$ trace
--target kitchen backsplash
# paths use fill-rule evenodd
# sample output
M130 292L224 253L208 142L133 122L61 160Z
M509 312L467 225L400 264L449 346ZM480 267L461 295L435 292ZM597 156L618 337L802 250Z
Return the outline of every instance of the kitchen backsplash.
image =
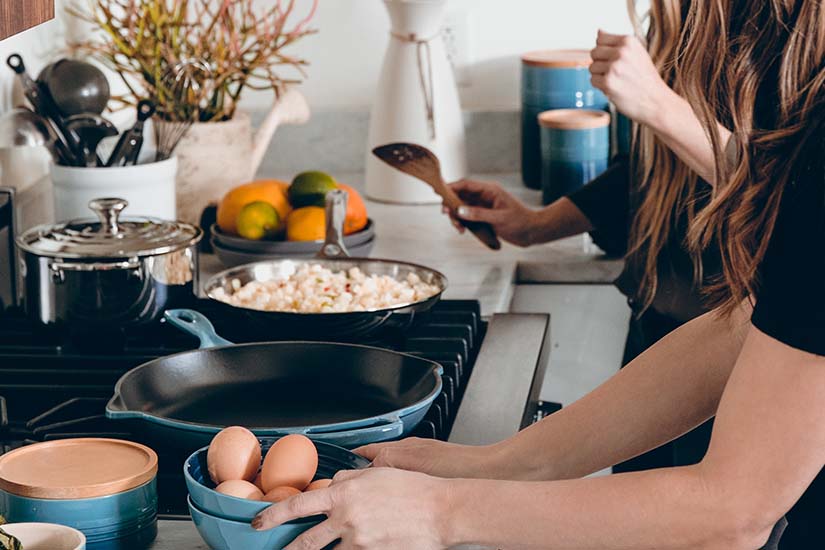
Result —
M260 177L289 174L308 169L321 169L334 173L359 173L364 171L369 115L367 111L322 111L313 113L310 121L305 126L285 126L278 129L259 172ZM514 111L485 111L481 112L465 112L464 117L466 133L468 162L471 173L505 173L518 171L520 164L520 138L519 113ZM250 113L254 123L258 125L267 112L255 110Z

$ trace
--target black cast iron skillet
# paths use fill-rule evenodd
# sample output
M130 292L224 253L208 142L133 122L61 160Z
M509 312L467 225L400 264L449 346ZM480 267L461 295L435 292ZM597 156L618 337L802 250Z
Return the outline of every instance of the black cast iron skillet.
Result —
M303 338L322 339L364 337L386 324L394 314L418 314L428 311L439 301L448 284L445 276L437 271L416 264L382 259L349 258L343 243L343 223L346 213L346 193L338 190L327 194L327 238L318 257L313 259L299 258L257 262L236 267L219 273L208 280L204 287L205 294L224 308L243 312L271 328L274 334L296 336ZM426 283L437 286L438 292L424 300L361 312L331 313L304 313L263 311L231 305L217 298L216 292L219 288L231 295L237 286L253 281L268 281L286 278L304 264L318 264L333 271L345 271L355 267L368 275L388 275L398 280L404 280L410 274L414 274Z
M209 320L193 310L170 310L164 315L169 322L201 338L201 349L156 359L133 369L120 378L105 412L109 418L136 422L136 428L152 441L161 440L192 449L207 445L213 436L225 426L243 425L259 436L278 436L290 433L302 433L313 439L348 447L392 439L408 434L423 418L442 389L442 367L432 361L387 350L357 345L314 342L273 342L234 345L216 335Z

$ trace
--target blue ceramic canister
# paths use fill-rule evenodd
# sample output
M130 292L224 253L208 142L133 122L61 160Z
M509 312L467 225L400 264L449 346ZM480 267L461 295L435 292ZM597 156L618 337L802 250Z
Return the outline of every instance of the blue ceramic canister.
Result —
M132 442L97 438L79 438L45 442L22 447L0 457L0 515L15 523L40 522L61 524L75 528L86 536L88 550L124 550L147 547L157 535L157 455L149 448Z
M604 111L569 109L545 111L537 117L541 130L541 148L542 158L541 179L544 204L548 204L579 188L599 175L607 168L610 152L610 115Z
M555 109L585 109L606 110L610 107L606 95L591 86L589 68L592 61L588 50L544 50L527 53L522 56L522 76L521 87L522 109L522 173L524 184L528 187L536 189L541 188L541 159L540 134L537 116L544 111Z

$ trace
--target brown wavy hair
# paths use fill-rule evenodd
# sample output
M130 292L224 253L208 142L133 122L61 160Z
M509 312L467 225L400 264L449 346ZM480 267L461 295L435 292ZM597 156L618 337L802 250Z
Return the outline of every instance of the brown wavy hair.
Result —
M698 177L646 127L634 128L634 168L644 196L630 232L630 249L644 265L639 299L648 307L656 293L658 258L666 245L677 216L686 216L688 229L686 244L692 255L697 283L702 281L701 253L715 242L720 251L722 274L704 287L708 305L729 313L745 298L753 297L758 285L758 270L766 252L774 229L784 191L793 174L787 168L796 165L811 129L811 114L821 112L825 82L825 0L655 0L651 1L647 47L665 82L688 101L704 125L715 152L715 183L708 198L697 206ZM722 143L716 121L734 130L731 144ZM634 0L627 1L632 13L636 13Z

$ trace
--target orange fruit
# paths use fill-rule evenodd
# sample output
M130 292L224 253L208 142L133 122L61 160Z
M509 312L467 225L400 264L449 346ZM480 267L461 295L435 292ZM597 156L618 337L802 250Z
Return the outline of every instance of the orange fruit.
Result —
M286 233L288 241L310 241L323 240L325 236L325 209L320 207L312 206L294 209L288 216L286 224Z
M366 206L364 201L360 194L354 189L351 186L338 182L338 187L348 193L347 212L344 227L344 234L347 235L361 231L368 224L368 218Z
M242 208L248 204L259 201L272 205L276 210L281 220L286 219L291 211L291 207L287 198L288 183L283 181L271 179L273 180L260 180L241 185L230 190L219 203L217 211L217 225L225 232L233 235L237 234L237 220Z

